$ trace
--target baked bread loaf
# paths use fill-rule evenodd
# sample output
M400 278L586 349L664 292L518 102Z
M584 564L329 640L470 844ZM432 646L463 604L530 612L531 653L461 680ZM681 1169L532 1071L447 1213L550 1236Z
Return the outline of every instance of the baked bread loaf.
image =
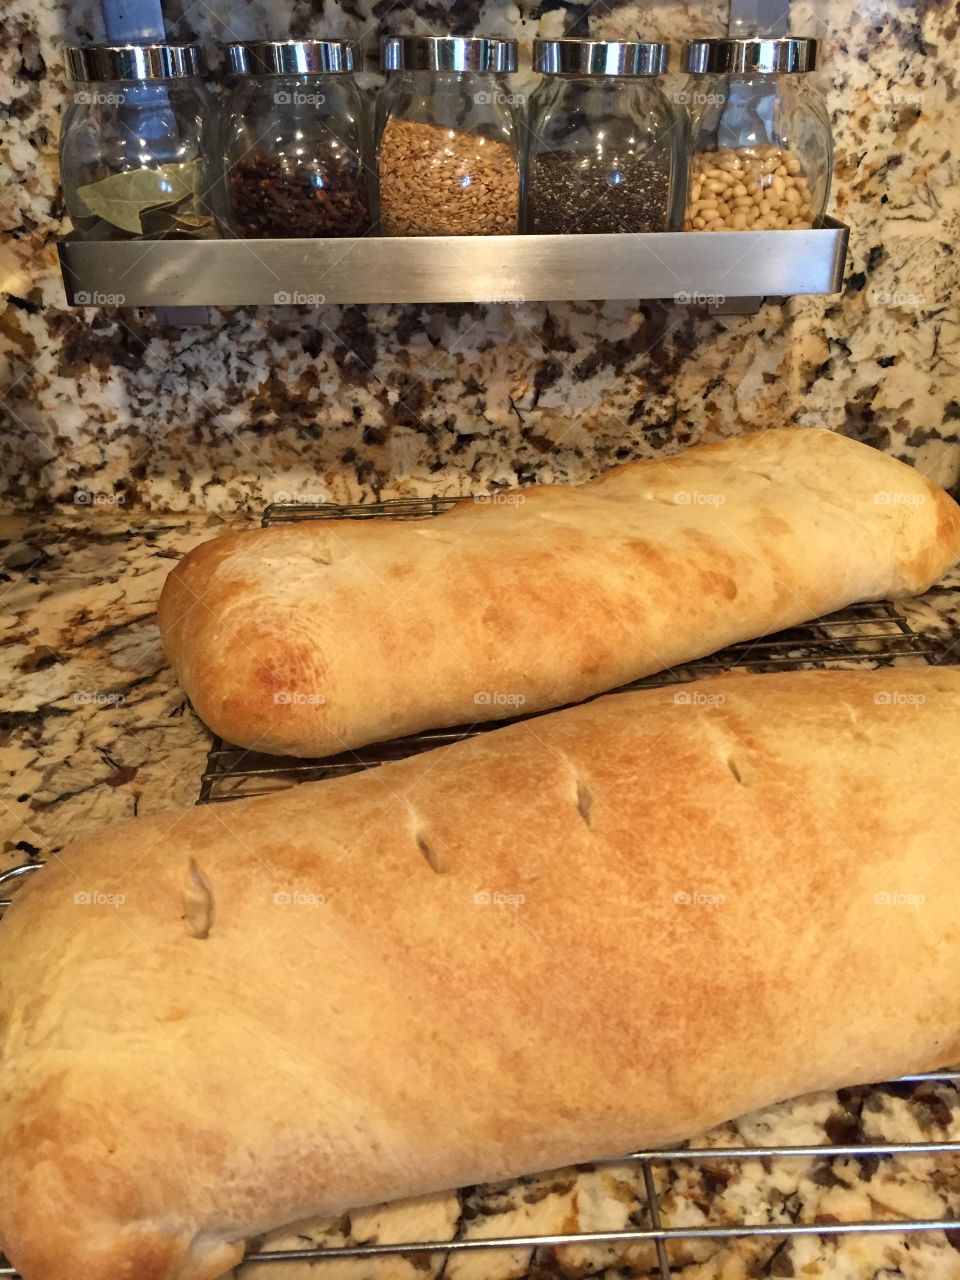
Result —
M960 1057L960 788L960 670L906 669L741 677L613 696L374 770L257 799L145 819L76 843L25 884L0 926L0 1239L25 1280L213 1280L239 1259L242 1238L289 1221L670 1142L783 1096L940 1067Z
M281 754L320 756L434 727L494 720L571 703L743 640L788 627L859 600L910 595L924 590L960 557L960 509L918 473L881 452L829 432L793 428L743 436L664 460L626 464L583 486L542 486L498 494L496 502L465 501L442 516L423 520L312 521L221 537L192 550L167 579L159 607L159 627L182 686L205 724L233 744Z

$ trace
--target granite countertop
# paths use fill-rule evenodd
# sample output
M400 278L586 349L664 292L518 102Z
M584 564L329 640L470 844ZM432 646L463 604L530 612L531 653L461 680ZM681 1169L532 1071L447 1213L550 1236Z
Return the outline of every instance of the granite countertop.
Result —
M113 505L49 516L0 519L1 597L9 679L3 718L2 766L7 781L0 810L5 835L0 870L51 856L71 838L98 825L195 801L211 736L190 711L162 652L153 614L164 575L186 549L237 524L198 514L136 519ZM655 1178L664 1224L829 1222L900 1217L960 1219L960 1157L947 1156L689 1162L657 1166ZM637 1163L597 1165L347 1214L335 1221L268 1236L268 1248L616 1229L650 1225L642 1170ZM712 1132L692 1145L805 1144L960 1140L960 1096L954 1083L933 1081L818 1094L768 1108ZM692 1280L737 1280L749 1276L906 1277L911 1280L960 1280L960 1231L942 1234L692 1242L670 1246L674 1272ZM602 1276L622 1280L655 1272L654 1248L642 1246L575 1246L534 1255L528 1250L324 1264L322 1280L409 1280L442 1274L449 1280ZM960 635L960 594L938 590L899 609L936 654L948 658ZM242 1280L279 1280L277 1267L241 1267ZM321 1275L305 1263L282 1267L283 1280ZM960 573L946 583L960 588Z
M954 302L960 279L960 147L956 146L957 14L949 0L792 1L791 29L823 38L822 86L836 137L831 213L852 227L843 293L764 305L755 316L718 316L671 302L519 302L485 305L272 307L211 310L204 323L127 307L67 308L54 243L68 226L58 185L56 141L69 90L63 81L62 44L103 38L95 0L10 0L0 32L2 94L5 245L0 250L0 375L10 386L0 405L0 501L70 504L79 491L153 509L255 512L282 491L348 502L386 492L464 494L496 484L583 480L619 460L665 454L696 441L787 423L840 430L912 462L946 488L960 477L960 335ZM681 40L723 32L729 7L714 0L554 0L534 5L502 0L318 3L307 0L236 0L165 5L171 38L206 41L294 35L380 36L418 29L489 32L518 38L526 64L532 39L576 30L601 39L666 39L677 68ZM672 93L685 84L678 74L664 83Z
M20 517L0 518L0 557L3 565L0 598L6 671L10 672L3 709L3 768L7 783L0 813L4 836L0 869L54 853L69 839L94 826L193 802L211 735L190 712L165 660L154 619L155 605L166 573L185 551L226 526L201 516L160 518L136 525L112 507L39 521Z

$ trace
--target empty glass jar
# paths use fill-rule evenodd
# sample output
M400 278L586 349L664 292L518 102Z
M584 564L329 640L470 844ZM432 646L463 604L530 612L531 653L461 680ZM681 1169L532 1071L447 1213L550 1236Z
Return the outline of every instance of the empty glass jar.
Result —
M60 164L66 209L78 231L96 239L210 235L214 229L209 197L212 175L208 162L207 129L213 114L210 100L199 79L205 67L199 46L175 44L71 46L65 50L67 78L72 87L72 99L64 115L60 138Z
M674 209L674 193L681 164L681 136L674 111L656 79L668 69L668 45L648 42L607 42L567 38L534 41L534 69L544 75L528 102L525 207L525 231L535 234L657 232L671 228Z
M824 101L808 76L817 65L818 45L814 39L785 37L770 39L728 39L693 41L684 48L684 67L692 74L685 93L689 114L691 153L683 228L689 230L749 230L807 228L818 225L823 217L832 175L832 140L829 116Z
M520 206L520 164L515 112L518 99L510 90L504 74L517 70L517 42L492 38L428 37L386 37L381 44L381 67L391 73L379 95L377 118L379 191L381 230L388 236L481 235L511 234L518 231Z
M225 234L243 238L286 237L349 237L363 235L371 226L371 203L366 163L367 131L364 100L352 74L355 63L354 45L344 40L247 41L227 47L235 82L224 104L221 130L223 226Z

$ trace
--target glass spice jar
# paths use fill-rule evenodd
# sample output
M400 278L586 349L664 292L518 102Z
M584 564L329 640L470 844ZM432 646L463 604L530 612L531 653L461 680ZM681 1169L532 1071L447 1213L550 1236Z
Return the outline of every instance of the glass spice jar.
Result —
M381 230L386 236L436 236L512 234L518 232L520 204L520 160L515 108L519 99L508 91L502 76L517 69L517 42L485 37L409 37L385 37L381 44L381 69L391 73L378 98L377 142Z
M201 48L193 44L145 44L73 46L65 49L66 76L74 91L60 133L60 167L66 209L77 231L92 239L210 236L215 231L209 196L212 176L207 142L213 106L199 79L205 69Z
M534 41L534 69L545 77L530 96L526 116L525 231L535 234L579 234L665 231L673 224L675 181L681 165L680 130L671 104L655 79L668 69L669 52L667 44L646 42L611 42L568 38Z
M684 48L684 67L692 74L684 95L689 115L691 149L684 223L684 230L747 230L811 228L823 219L832 175L832 139L828 108L808 76L817 66L818 41L790 36L770 39L725 39L693 41Z
M363 236L371 227L371 202L366 164L367 126L364 99L352 75L356 59L354 46L346 40L243 41L227 46L234 82L223 108L221 129L223 233L239 238L329 238Z

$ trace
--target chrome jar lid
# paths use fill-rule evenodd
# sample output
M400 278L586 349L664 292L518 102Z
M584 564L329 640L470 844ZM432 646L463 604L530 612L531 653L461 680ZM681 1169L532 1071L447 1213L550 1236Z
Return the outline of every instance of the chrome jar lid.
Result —
M235 42L226 46L230 68L233 74L243 76L298 74L310 73L335 74L350 73L359 68L362 60L356 43L341 39L311 39L307 40L272 41L266 40Z
M473 71L495 73L509 73L517 70L517 41L492 37L386 36L381 39L381 69L385 71Z
M148 43L142 44L67 46L64 50L66 77L69 82L160 81L192 77L203 74L207 68L201 47L195 44Z
M669 65L669 45L661 42L637 42L603 41L573 38L535 39L533 47L533 69L543 74L576 74L588 76L653 76L665 74Z
M683 56L683 69L693 74L783 74L811 72L817 68L819 53L819 41L812 38L787 36L781 38L715 39L690 41L685 46Z

